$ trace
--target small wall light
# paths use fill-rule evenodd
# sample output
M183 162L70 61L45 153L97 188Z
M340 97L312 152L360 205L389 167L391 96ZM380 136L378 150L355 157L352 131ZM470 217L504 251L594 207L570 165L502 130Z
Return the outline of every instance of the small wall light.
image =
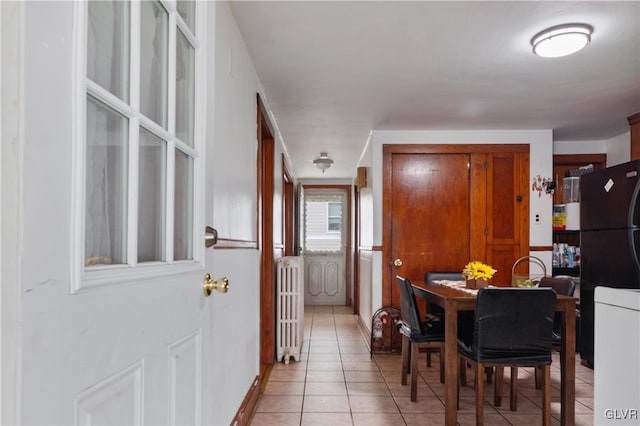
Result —
M558 57L570 55L580 50L589 44L593 30L591 26L584 24L564 24L545 29L532 38L531 43L535 54L542 57Z
M319 157L314 160L313 162L316 167L322 171L322 173L323 173L332 166L333 162L333 160L328 157L328 153L324 152L321 152Z

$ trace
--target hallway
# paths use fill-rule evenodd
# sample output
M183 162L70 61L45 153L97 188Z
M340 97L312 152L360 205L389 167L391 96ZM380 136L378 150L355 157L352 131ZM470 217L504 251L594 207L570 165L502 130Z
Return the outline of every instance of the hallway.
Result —
M303 355L300 362L275 363L250 424L254 426L271 425L444 425L443 385L439 381L438 357L434 355L431 369L426 367L425 355L421 354L418 402L411 402L409 398L409 386L400 386L400 354L377 354L370 360L368 345L369 337L363 334L350 307L336 306L305 306L305 331ZM492 387L486 386L485 424L494 426L503 425L539 425L541 420L540 392L534 388L532 369L519 369L518 398L518 412L509 412L508 399L498 409L492 406ZM592 426L593 422L593 371L577 363L576 368L576 425ZM473 388L462 386L458 419L460 425L475 425ZM552 424L559 425L559 361L556 353L552 367ZM508 393L508 382L504 388Z

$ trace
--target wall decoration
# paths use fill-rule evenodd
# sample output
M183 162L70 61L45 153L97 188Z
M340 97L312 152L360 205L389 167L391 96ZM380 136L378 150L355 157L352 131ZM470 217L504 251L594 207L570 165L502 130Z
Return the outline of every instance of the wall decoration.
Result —
M543 191L551 196L553 196L556 184L551 178L544 178L539 175L533 178L532 191L537 191L540 198Z

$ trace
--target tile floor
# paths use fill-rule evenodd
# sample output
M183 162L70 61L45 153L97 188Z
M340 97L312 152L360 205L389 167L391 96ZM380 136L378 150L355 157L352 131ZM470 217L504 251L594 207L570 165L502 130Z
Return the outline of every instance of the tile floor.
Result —
M426 367L425 355L421 354L418 402L410 402L408 386L400 386L400 354L375 354L371 360L368 347L369 335L364 335L349 307L331 306L306 306L305 311L305 333L302 356L300 362L280 363L274 365L250 423L252 426L271 425L385 425L444 425L443 385L439 381L438 355L434 355L431 369ZM485 387L485 424L493 426L502 425L539 425L541 421L541 393L534 387L532 369L519 369L518 412L511 412L508 407L508 382L504 388L507 396L500 408L493 407L491 386ZM577 363L576 368L576 425L593 425L593 371ZM461 425L475 425L474 402L474 390L469 387L462 387L457 421ZM557 355L552 366L552 425L559 425L559 361Z

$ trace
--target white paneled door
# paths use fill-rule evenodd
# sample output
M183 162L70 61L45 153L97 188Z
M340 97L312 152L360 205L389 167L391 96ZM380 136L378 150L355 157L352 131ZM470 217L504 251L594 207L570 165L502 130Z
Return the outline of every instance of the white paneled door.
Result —
M212 351L212 304L220 292L205 298L202 279L213 261L213 250L204 248L205 218L212 218L210 178L204 170L202 135L194 124L198 111L196 46L200 46L193 8L207 5L189 2L123 2L17 2L3 7L3 45L2 82L16 89L12 110L18 124L5 135L5 103L3 99L3 155L6 147L17 166L3 173L3 189L8 172L12 173L11 191L2 191L4 228L16 230L5 234L14 244L10 256L2 256L3 263L16 257L12 282L3 281L3 316L10 331L2 334L3 357L3 388L14 392L3 396L3 424L116 425L196 425L211 422L206 402L213 399L204 390L214 388L207 380ZM7 74L6 51L16 53L10 69L18 72ZM7 11L11 12L13 29L4 26Z
M305 267L305 305L344 305L346 294L345 274L346 256L346 190L318 189L305 189L304 198L304 233L303 240Z

